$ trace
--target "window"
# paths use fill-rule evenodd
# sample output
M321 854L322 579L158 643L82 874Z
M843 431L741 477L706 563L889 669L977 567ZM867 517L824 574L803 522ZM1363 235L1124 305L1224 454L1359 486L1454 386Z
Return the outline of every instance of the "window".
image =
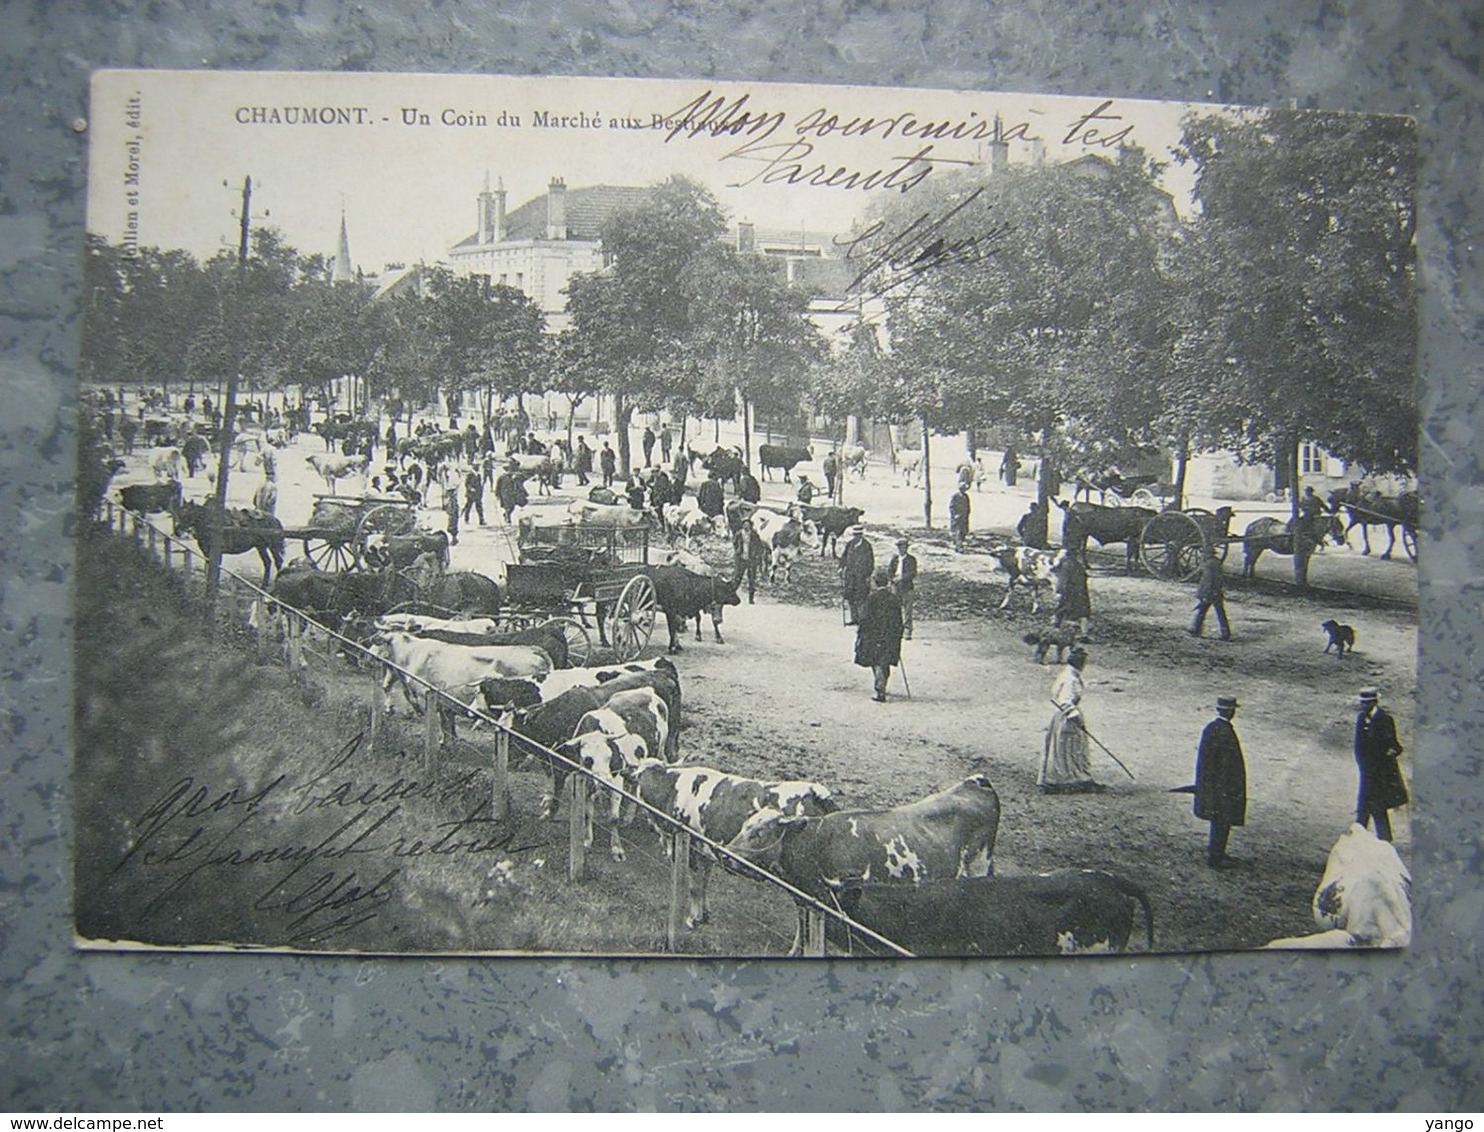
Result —
M1306 442L1301 445L1299 455L1300 475L1327 475L1326 469L1327 453L1315 443Z

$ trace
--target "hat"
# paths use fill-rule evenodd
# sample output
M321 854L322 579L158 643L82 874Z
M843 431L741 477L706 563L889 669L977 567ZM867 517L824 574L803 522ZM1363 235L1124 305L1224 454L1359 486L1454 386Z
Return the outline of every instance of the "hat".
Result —
M1358 699L1362 702L1373 702L1377 701L1379 694L1378 688L1372 687L1368 687L1361 690L1358 695Z
M862 524L855 524L850 528L849 532L852 536L863 535L865 529Z
M1073 663L1079 660L1085 661L1088 657L1088 653L1086 649L1079 646L1072 648L1067 655L1069 663Z
M909 545L909 540L905 537L901 537L896 540L895 545L899 547L905 547Z
M1235 697L1229 696L1219 696L1216 701L1216 709L1219 711L1236 709L1239 705Z

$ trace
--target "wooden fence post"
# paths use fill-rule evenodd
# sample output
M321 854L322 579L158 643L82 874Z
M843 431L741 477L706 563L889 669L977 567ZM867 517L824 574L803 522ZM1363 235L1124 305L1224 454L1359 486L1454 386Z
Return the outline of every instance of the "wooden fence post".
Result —
M169 570L173 570L172 553L174 539L168 535L164 537L163 554L163 559L165 567Z
M492 796L492 818L498 822L508 819L510 806L509 771L510 733L502 727L497 730L493 771Z
M581 881L585 875L586 837L588 814L590 785L585 775L573 772L568 779L569 807L569 880Z
M440 700L436 692L430 689L425 696L424 775L430 779L436 778L438 771L438 748L440 737L440 722L439 718Z
M825 948L825 918L823 912L816 908L809 907L806 911L806 937L804 943L804 954L808 957L824 957L826 953Z
M152 558L158 558L157 541L157 529L152 523L148 526L147 545Z
M688 833L676 830L671 837L671 882L670 905L667 929L667 948L672 952L678 951L688 900L690 873L691 839Z
M377 752L384 729L385 714L384 709L384 699L379 678L372 690L369 708L369 749L373 754Z

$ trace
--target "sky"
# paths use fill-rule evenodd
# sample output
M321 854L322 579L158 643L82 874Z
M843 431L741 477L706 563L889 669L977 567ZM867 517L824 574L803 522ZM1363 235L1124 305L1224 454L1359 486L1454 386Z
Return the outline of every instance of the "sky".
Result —
M732 217L768 228L845 232L873 200L896 191L914 168L905 159L925 152L936 170L985 161L984 134L998 115L1013 163L1030 161L1036 147L1052 162L1095 152L1115 157L1120 136L1166 161L1189 105L1118 99L1102 95L1067 97L677 80L554 79L338 73L107 71L95 74L90 121L89 230L113 240L188 250L202 259L236 243L243 178L253 177L252 223L274 225L300 252L335 255L342 209L356 266L373 273L389 262L432 262L476 228L476 196L487 178L504 183L509 210L545 192L551 177L562 177L570 189L595 184L647 185L681 172L709 186ZM1165 183L1182 211L1188 206L1189 172L1172 164ZM672 131L653 123L677 118L690 105L710 128ZM838 169L836 180L875 178L873 189L816 184ZM927 136L925 123L963 124L958 136Z

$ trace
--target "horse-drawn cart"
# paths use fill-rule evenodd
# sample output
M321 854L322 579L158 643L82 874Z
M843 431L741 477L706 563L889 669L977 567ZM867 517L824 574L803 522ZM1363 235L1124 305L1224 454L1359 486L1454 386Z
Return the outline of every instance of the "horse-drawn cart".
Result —
M366 567L367 540L373 535L404 535L412 533L416 524L416 516L408 501L399 497L345 497L317 494L309 523L302 528L284 528L284 538L302 540L305 555L315 567L327 571L338 572Z
M1146 522L1139 537L1139 559L1153 577L1176 581L1191 581L1199 575L1203 560L1208 553L1224 563L1231 541L1242 541L1238 535L1234 540L1228 531L1233 512L1230 507L1223 507L1215 512L1200 508L1162 511Z
M506 566L506 598L508 613L512 618L563 615L585 629L597 628L600 642L612 648L620 662L635 659L651 639L659 604L650 576L648 527L604 527L567 524L531 528L520 550L520 561Z

